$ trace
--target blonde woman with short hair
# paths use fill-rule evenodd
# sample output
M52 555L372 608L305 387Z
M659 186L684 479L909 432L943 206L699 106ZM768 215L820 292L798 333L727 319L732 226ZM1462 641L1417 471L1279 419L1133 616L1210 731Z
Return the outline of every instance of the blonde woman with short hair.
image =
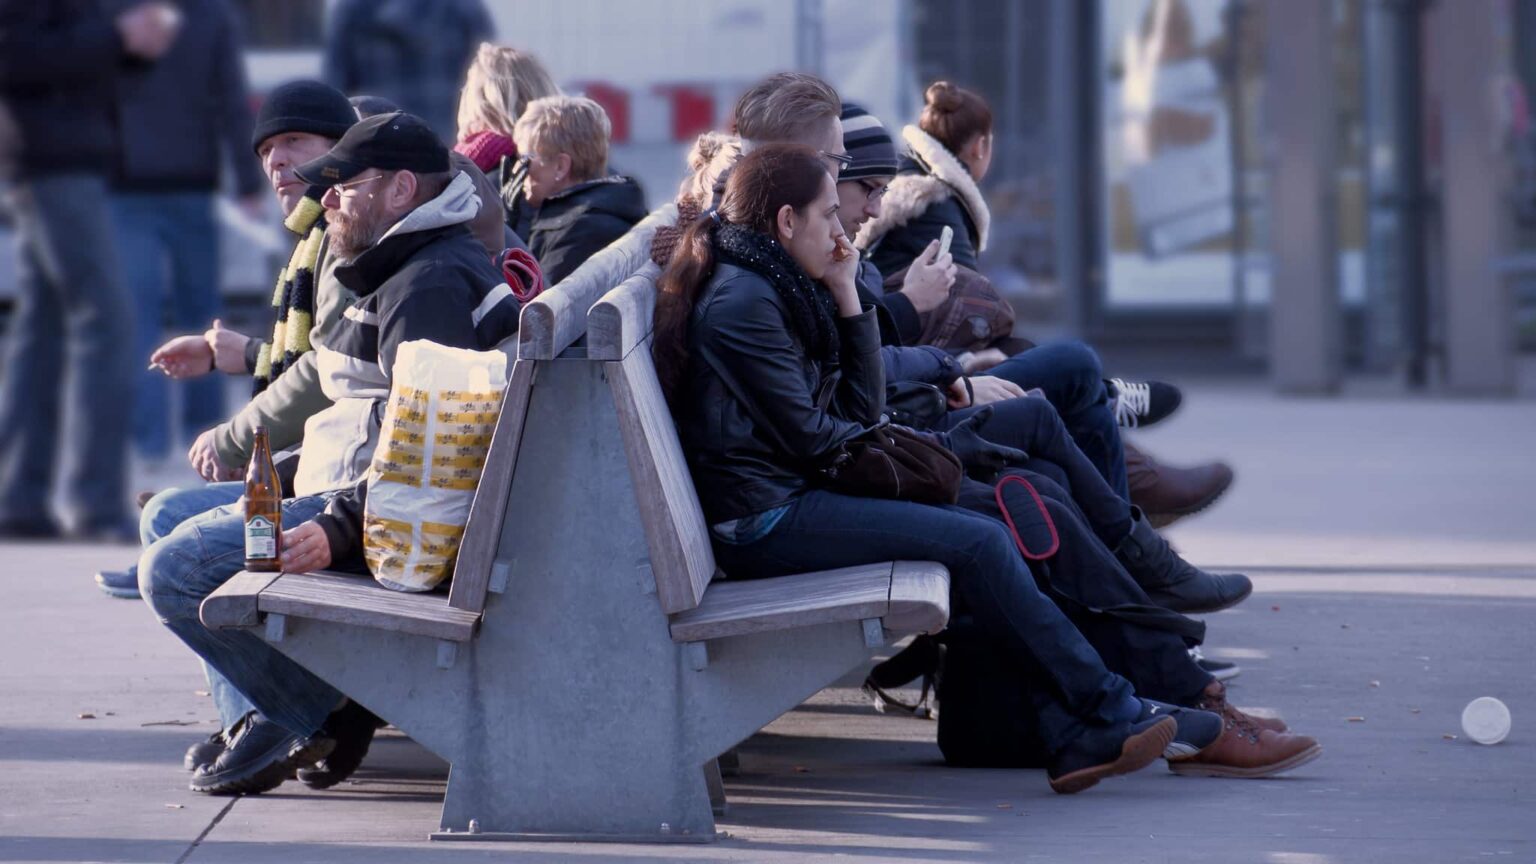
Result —
M546 284L556 284L589 257L619 237L647 214L644 197L639 185L630 177L608 174L607 164L611 124L605 111L596 101L583 97L552 96L531 101L514 127L514 139L520 153L519 172L525 174L521 190L523 202L535 209L526 241L543 268Z

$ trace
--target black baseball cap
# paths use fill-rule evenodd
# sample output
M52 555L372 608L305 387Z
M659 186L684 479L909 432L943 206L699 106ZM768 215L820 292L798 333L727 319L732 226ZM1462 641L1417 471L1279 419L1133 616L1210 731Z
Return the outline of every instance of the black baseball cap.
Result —
M311 185L330 186L348 181L369 169L423 173L448 172L450 165L448 149L421 118L399 111L370 117L354 124L328 153L297 168L296 175Z

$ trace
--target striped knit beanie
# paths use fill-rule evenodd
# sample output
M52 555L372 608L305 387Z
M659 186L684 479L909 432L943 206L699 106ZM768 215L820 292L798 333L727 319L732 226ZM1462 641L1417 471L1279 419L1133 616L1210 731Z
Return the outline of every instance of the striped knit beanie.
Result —
M847 154L853 161L842 169L838 177L839 182L874 177L892 177L898 170L897 151L892 138L880 120L855 103L843 103L841 117L844 144Z

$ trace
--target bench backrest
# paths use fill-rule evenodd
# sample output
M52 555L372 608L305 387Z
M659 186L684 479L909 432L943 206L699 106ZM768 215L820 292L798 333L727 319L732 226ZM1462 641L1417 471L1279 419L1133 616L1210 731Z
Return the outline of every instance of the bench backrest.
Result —
M648 264L652 237L658 226L674 224L677 208L671 203L650 214L622 237L584 263L568 277L523 307L517 335L497 347L514 359L496 428L462 539L450 591L450 607L477 612L483 610L508 509L511 484L531 397L537 360L552 360L585 333L588 308L607 290L643 264Z
M547 290L524 307L519 326L519 358L552 360L584 334L587 324L586 313L595 302L648 261L653 237L657 227L675 224L677 216L676 204L669 203L654 211L624 235L591 257L563 280Z
M659 603L668 615L697 607L716 569L708 531L682 448L651 359L650 342L657 278L661 271L650 261L599 300L588 314L588 359L604 360L646 538Z

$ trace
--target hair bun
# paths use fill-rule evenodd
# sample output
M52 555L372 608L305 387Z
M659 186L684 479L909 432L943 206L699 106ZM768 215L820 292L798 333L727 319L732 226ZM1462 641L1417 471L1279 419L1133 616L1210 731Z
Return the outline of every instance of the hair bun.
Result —
M934 110L941 112L950 112L960 108L963 101L963 92L960 88L948 81L941 80L930 85L925 92L925 104Z

